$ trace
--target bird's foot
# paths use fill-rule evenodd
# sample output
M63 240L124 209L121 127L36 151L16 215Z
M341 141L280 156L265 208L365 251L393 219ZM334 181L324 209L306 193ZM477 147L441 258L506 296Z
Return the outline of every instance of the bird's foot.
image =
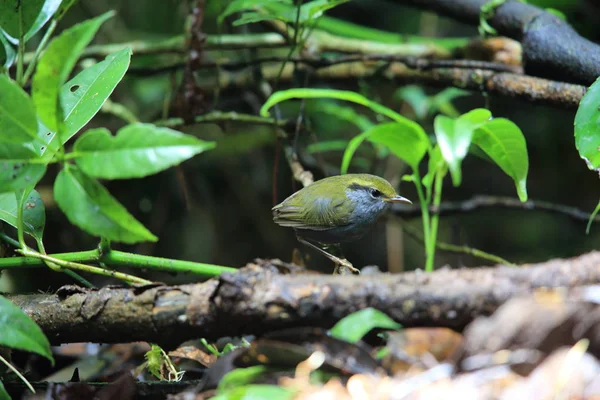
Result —
M348 271L351 274L360 274L360 270L354 267L353 266L348 260L344 258L340 258L336 257L336 260L332 260L335 262L336 266L334 270L334 274L339 275L348 275Z

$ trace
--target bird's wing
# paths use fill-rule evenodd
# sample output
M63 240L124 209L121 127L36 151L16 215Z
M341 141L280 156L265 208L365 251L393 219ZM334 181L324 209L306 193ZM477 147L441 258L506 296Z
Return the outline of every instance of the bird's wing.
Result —
M298 229L306 229L322 231L341 226L348 225L350 221L352 203L346 199L333 199L329 197L319 197L311 203L309 207L302 206L300 198L291 197L273 208L273 218L274 222L282 226L291 227Z

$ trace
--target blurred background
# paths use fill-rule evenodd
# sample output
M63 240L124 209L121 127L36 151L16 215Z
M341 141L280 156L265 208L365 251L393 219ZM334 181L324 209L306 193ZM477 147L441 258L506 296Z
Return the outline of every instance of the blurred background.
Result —
M307 266L329 274L334 269L329 261L298 244L292 231L272 223L273 190L279 202L302 186L293 182L288 164L272 127L231 121L217 124L198 124L177 128L200 138L217 141L217 147L163 173L139 180L105 182L109 190L129 211L159 237L160 241L132 246L114 244L113 248L150 255L240 267L258 257L291 260L294 247L311 256ZM521 128L527 140L530 167L527 184L530 198L575 207L591 213L600 197L598 178L580 159L574 146L573 121L576 112L544 107L508 99L467 92L451 100L451 104L460 114L477 107L488 107L496 117L507 117ZM539 211L487 209L441 218L439 241L478 248L519 264L577 255L595 249L600 241L600 228L593 226L590 235L585 235L585 222ZM184 0L141 0L125 2L116 0L80 0L66 15L56 32L111 9L118 13L102 27L94 43L101 44L135 41L154 42L184 34L188 9ZM136 56L134 51L131 68L110 99L127 107L140 121L153 122L177 115L177 110L171 107L182 77L182 68L155 68L185 59L176 53ZM380 119L366 109L347 103L315 100L306 102L304 123L308 128L299 135L297 147L301 163L319 179L338 172L343 151L338 146L362 131L342 118L339 107L365 116L375 123ZM330 11L326 15L392 33L445 37L477 37L477 28L383 0L354 0ZM423 244L403 234L394 220L382 221L367 237L343 248L354 266L377 265L383 270L408 270L424 267ZM380 77L357 80L329 81L299 74L291 81L280 82L276 89L306 86L354 90L419 122L431 134L434 114L420 117L406 100L407 83ZM469 155L463 163L463 184L455 189L448 176L444 182L443 201L467 200L476 195L516 196L513 181L496 166ZM53 202L51 185L58 170L53 163L38 188L47 207L45 242L49 254L95 248L97 240L70 224ZM257 81L243 87L216 90L218 72L214 68L198 70L198 80L204 89L203 107L205 112L217 110L256 114L266 98ZM529 0L529 3L560 10L581 34L598 42L600 30L595 19L600 9L593 1L559 0ZM71 281L65 276L42 269L4 272L0 290L46 290ZM207 0L202 30L207 34L269 32L265 25L255 24L233 27L229 18L220 26L216 20L229 1ZM351 172L370 172L399 182L400 163L381 157L369 147L360 149L351 167ZM219 59L248 60L257 55L286 55L289 49L267 49L263 50L207 51L202 55L205 63ZM436 266L482 266L492 262L437 250ZM87 128L105 126L114 133L127 122L103 111L92 120ZM162 282L176 283L198 279L191 276L135 272ZM281 118L295 120L301 104L292 100L280 106ZM399 185L400 194L416 200L415 188L408 181ZM444 90L410 86L408 90L433 96ZM411 218L406 223L421 231L420 218ZM329 149L318 144L338 142Z

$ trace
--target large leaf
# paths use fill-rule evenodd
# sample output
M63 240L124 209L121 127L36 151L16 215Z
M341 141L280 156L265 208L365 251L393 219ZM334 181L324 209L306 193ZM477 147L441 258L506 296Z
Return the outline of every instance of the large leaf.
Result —
M36 113L32 102L28 95L13 81L6 75L0 74L0 141L19 143L23 143L36 137L37 133L37 128Z
M444 159L448 164L452 176L453 184L456 186L460 185L462 177L461 170L461 165L462 161L467 154L472 140L473 133L476 128L489 120L491 116L491 111L484 109L475 109L456 119L453 119L439 114L434 121L434 128L437 141Z
M600 171L600 97L600 77L590 87L580 102L575 118L574 125L575 144L580 156L586 163L589 169L593 170Z
M143 241L154 241L158 239L129 213L100 183L86 175L76 167L68 164L60 171L54 185L54 194L57 204L71 222L92 235L104 237L113 241L128 243L135 243Z
M24 232L32 236L38 241L42 241L45 224L45 206L38 192L32 189L23 204L23 223ZM2 193L0 196L0 220L1 220L16 228L17 228L17 214L18 206L17 195L14 193Z
M131 56L131 50L127 48L108 56L105 60L82 71L62 87L60 93L60 101L64 114L64 131L60 136L63 143L67 141L85 125L100 109L127 71Z
M49 343L42 331L36 323L18 307L4 297L0 296L0 325L2 329L0 336L0 346L2 346L32 352L42 356L54 363Z
M10 36L11 42L16 42L30 30L33 26L41 12L44 6L45 0L0 0L0 26L5 33Z
M518 126L509 120L502 118L496 118L479 127L475 132L473 138L473 142L477 145L508 175L514 180L519 199L523 202L527 201L527 197L526 181L529 167L527 150L524 136Z
M111 17L114 13L108 12L93 19L77 24L66 30L51 41L46 50L40 59L32 82L32 96L39 117L50 130L56 132L64 119L59 103L59 94L61 87L66 81L81 53L92 39L104 21Z
M263 7L269 3L277 3L284 2L292 5L291 0L263 0L259 3L256 2L256 0L232 0L227 6L223 12L219 15L218 20L221 24L225 18L230 15L239 12L243 11L259 9L259 7Z
M344 153L341 169L342 174L347 172L353 155L362 142L365 140L386 146L393 154L410 165L413 170L417 170L420 162L431 145L428 139L424 134L420 126L415 127L416 124L407 124L403 122L394 122L377 125L352 139L349 143Z
M13 192L21 188L31 187L42 178L46 170L46 164L41 162L31 150L23 145L4 142L0 142L0 193L5 192Z
M159 127L149 124L138 123L129 125L119 130L116 136L112 136L108 129L101 128L90 130L81 135L75 143L73 155L78 166L88 175L99 178L112 179L125 179L142 177L156 173L179 163L201 152L215 147L215 142L206 142L191 136L167 128Z
M397 323L384 313L376 309L369 307L353 313L338 321L330 331L332 337L352 343L358 342L369 332L374 328L378 328L394 330L400 329L401 325Z

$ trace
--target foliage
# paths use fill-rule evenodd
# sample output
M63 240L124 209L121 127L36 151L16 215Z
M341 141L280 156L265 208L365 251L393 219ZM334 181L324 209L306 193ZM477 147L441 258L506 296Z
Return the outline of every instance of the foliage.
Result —
M184 371L177 371L177 369L165 351L159 346L155 344L151 344L151 348L145 355L146 362L145 365L148 370L153 376L162 381L180 381L184 375Z
M332 337L354 343L360 340L374 328L379 328L397 330L401 328L401 325L397 323L384 313L378 310L369 307L353 313L339 320L336 324L330 331Z
M435 142L428 137L421 125L402 116L389 108L368 99L354 92L325 89L310 89L291 89L277 92L270 96L260 110L261 116L269 116L269 110L277 104L290 99L307 99L322 98L343 100L362 105L395 121L381 123L368 129L350 141L345 150L341 166L341 173L347 173L354 153L365 141L385 147L394 155L406 163L412 170L412 174L405 176L405 180L413 182L417 190L422 213L426 260L425 269L430 272L433 268L439 216L430 214L430 207L438 207L441 202L442 182L449 169L454 186L460 185L462 178L461 163L472 147L476 147L513 179L519 197L522 202L527 201L526 182L529 164L525 140L522 132L515 124L505 118L492 118L491 111L484 109L477 109L456 117L438 115L434 122ZM425 155L429 155L427 175L421 177L419 167Z
M0 346L26 351L38 354L47 359L54 365L54 361L48 340L39 327L33 320L18 307L4 297L0 296L0 326L4 327L0 333ZM34 393L33 389L26 379L6 360L0 356L0 361L7 366L24 381L30 390ZM5 390L1 380L0 381L0 399L11 399Z
M45 218L44 205L34 187L44 176L49 164L58 163L61 169L54 183L54 193L57 204L73 224L90 234L111 241L134 243L158 239L130 214L108 191L98 179L124 179L139 178L158 173L215 147L214 143L172 130L146 123L134 123L121 128L115 136L106 128L89 129L76 139L71 152L67 147L73 139L98 112L128 71L132 52L127 48L110 53L104 60L90 66L71 76L81 55L106 20L115 15L112 11L72 26L50 40L56 23L73 3L54 0L17 2L11 0L0 5L0 26L4 31L1 54L5 66L10 66L14 59L11 43L18 44L16 78L12 79L6 72L0 75L0 198L0 219L17 229L21 254L41 258L44 252L43 237ZM25 43L48 22L52 20L35 54L42 57L33 59L27 70L33 72L30 96L23 88L27 83L29 75L24 72L23 48ZM25 233L35 238L40 254L25 245ZM48 265L58 270L56 263L67 265L56 260ZM86 267L72 263L70 267ZM20 18L22 23L13 25Z

